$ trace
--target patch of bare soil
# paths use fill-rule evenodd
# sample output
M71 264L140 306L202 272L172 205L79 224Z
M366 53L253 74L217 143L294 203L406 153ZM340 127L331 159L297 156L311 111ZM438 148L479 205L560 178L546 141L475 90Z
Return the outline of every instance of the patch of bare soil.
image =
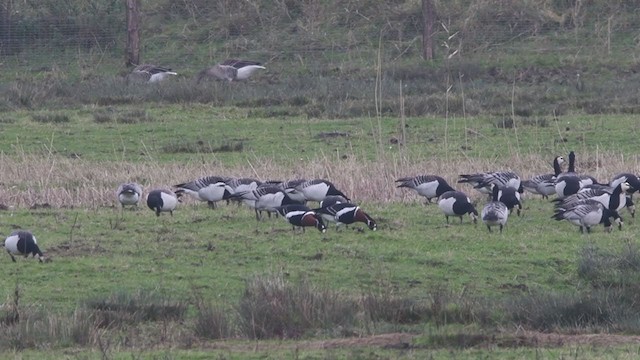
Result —
M206 348L234 351L256 351L279 350L316 350L346 348L380 348L401 350L406 349L416 348L413 344L413 339L420 335L405 333L391 333L364 337L298 341L294 342L280 343L272 341L256 342L244 342L214 341L202 345ZM640 344L640 336L634 336L607 334L586 334L572 335L551 333L525 332L524 333L489 336L478 335L480 341L472 342L474 347L482 348L495 346L502 347L558 347L576 345L605 346L612 346L630 344Z

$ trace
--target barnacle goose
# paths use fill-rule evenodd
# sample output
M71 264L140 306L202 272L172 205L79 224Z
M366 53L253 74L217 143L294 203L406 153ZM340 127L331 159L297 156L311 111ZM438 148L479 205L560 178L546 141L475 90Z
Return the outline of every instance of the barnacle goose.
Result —
M147 196L147 206L156 213L156 216L160 216L161 212L169 212L173 217L173 212L176 208L179 201L177 195L173 191L165 189L157 189L149 192Z
M564 158L562 156L558 156L553 159L553 164L554 174L548 174L534 175L531 179L522 181L522 185L525 190L530 192L534 194L542 195L542 198L545 199L550 195L556 194L555 185L557 177L561 174L562 170L561 166L564 162Z
M426 203L431 203L431 199L436 198L448 191L455 191L447 182L444 178L434 175L420 175L412 177L404 177L394 180L399 183L396 187L401 188L407 188L415 190L419 195L424 197L427 199Z
M215 208L217 202L230 199L234 191L226 182L230 180L229 178L216 176L207 176L192 181L175 185L176 191L176 195L180 198L183 194L187 194L200 201L207 201L209 208Z
M116 192L118 201L119 201L123 208L128 205L137 206L139 202L142 197L142 187L136 183L132 182L130 183L124 183L119 186Z
M557 177L555 186L556 192L559 198L563 198L578 192L582 187L593 184L598 184L598 181L593 177L589 175L581 175L576 173L575 168L575 152L571 151L569 154L569 163L567 172L559 174Z
M25 257L32 255L40 261L38 262L44 262L45 260L44 256L37 244L37 241L35 237L31 232L24 230L18 230L13 232L5 239L4 246L7 252L10 256L13 262L16 262L14 255L21 255Z
M492 200L486 204L483 208L481 212L481 218L483 222L487 227L490 233L492 231L491 226L499 226L500 233L502 233L503 228L506 223L508 219L509 214L509 210L506 204L499 200L500 190L497 185L493 185L492 194Z
M606 231L610 231L612 224L609 218L613 217L621 230L623 222L618 213L607 208L597 201L592 199L587 199L574 203L571 207L565 208L558 208L552 217L554 220L566 220L580 228L580 232L584 233L585 229L589 234L592 226L603 223Z
M521 192L522 192L521 179L515 172L507 171L503 171L499 172L491 172L471 174L461 174L458 183L470 183L475 189L484 194L491 195L492 191L491 186L493 184L503 187L511 187Z
M516 214L520 216L522 208L521 196L519 192L515 189L511 187L501 187L496 185L492 185L499 190L497 190L497 199L495 200L502 202L507 208L511 212L516 206L517 208Z
M465 214L469 214L474 224L477 223L478 213L470 199L465 193L458 191L448 191L441 195L438 204L439 207L444 214L448 225L449 221L449 216L459 216L461 224Z
M271 185L266 185L264 186L260 186L253 190L240 193L236 193L231 196L233 198L239 198L245 200L247 204L251 205L254 209L257 221L262 220L262 211L266 211L269 216L273 213L277 213L276 208L286 205L295 204L301 204L300 202L292 199L279 187Z
M328 196L337 195L342 196L349 201L350 199L341 191L336 188L332 182L322 179L314 179L303 182L294 188L302 193L307 201L315 201L319 202L323 200Z
M577 193L561 199L555 199L557 209L558 208L567 209L572 207L576 203L586 199L591 199L597 201L609 210L618 211L626 206L626 202L627 196L625 192L630 187L626 181L620 183L614 188L589 188Z

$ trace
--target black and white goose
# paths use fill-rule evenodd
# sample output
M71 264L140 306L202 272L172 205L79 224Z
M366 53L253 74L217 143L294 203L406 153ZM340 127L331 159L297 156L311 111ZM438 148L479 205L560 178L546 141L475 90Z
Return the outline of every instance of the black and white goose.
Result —
M516 212L518 217L521 215L522 205L521 196L519 192L515 189L511 187L502 187L495 185L494 186L497 190L497 201L501 202L507 207L510 212L515 208L517 208Z
M146 80L147 82L152 83L159 82L164 80L168 77L177 75L177 73L172 71L172 69L166 67L158 66L150 64L142 64L135 67L132 71L132 75L139 77Z
M448 225L450 216L455 216L459 217L462 224L463 216L468 213L474 224L477 223L478 213L470 199L465 193L458 191L448 191L441 195L438 201L438 206L444 214Z
M294 188L301 192L304 196L307 201L315 201L319 202L323 200L328 196L338 195L343 197L348 200L350 200L344 193L336 188L333 183L327 180L321 179L314 179L303 182Z
M265 70L266 68L256 61L233 59L229 59L212 67L207 68L201 71L198 75L197 82L200 83L203 79L212 78L219 80L225 80L231 82L241 80L246 80L259 70Z
M123 208L128 205L137 207L139 202L142 197L142 188L139 184L131 182L133 183L127 183L121 184L118 188L116 192L118 200Z
M490 233L492 231L491 226L499 226L500 233L502 233L504 225L505 225L508 219L509 214L509 210L507 206L503 202L499 200L500 190L498 186L494 184L492 191L492 200L486 204L483 208L481 212L481 217L482 221L487 227Z
M262 219L262 212L265 211L270 215L273 213L277 213L277 208L282 206L296 204L300 204L300 202L292 199L279 187L270 185L263 186L260 186L253 190L242 193L233 194L232 197L240 198L247 201L248 205L252 203L255 213L257 222Z
M370 230L377 231L377 225L374 219L370 216L357 205L347 202L339 202L328 206L324 206L313 210L329 221L336 223L336 230L341 224L348 225L357 222L361 222L366 224Z
M305 196L301 191L296 188L308 180L301 178L298 179L294 179L283 181L271 181L274 185L282 189L292 199L301 203L305 203L307 200Z
M552 218L559 221L566 220L579 227L581 233L585 232L590 233L592 227L601 223L604 225L606 231L610 231L612 226L610 218L614 218L620 230L622 227L622 220L616 211L612 211L603 206L601 203L595 200L588 199L575 203L572 207L566 208L561 208L557 209Z
M567 209L572 207L577 203L583 200L589 199L594 200L600 203L609 210L617 212L626 206L626 202L627 198L626 191L630 187L626 181L620 183L614 188L589 188L585 190L561 199L555 199L557 209Z
M431 203L431 199L436 198L448 191L456 191L447 182L444 178L434 175L419 175L412 177L405 177L394 180L398 183L397 188L408 188L416 191L419 195L424 197L427 199L426 203Z
M629 173L621 173L614 176L609 183L609 186L614 187L620 183L625 181L629 184L630 188L627 192L630 196L631 195L640 189L640 180L635 174Z
M535 175L530 179L521 181L523 189L533 194L542 195L542 199L546 199L550 195L556 194L555 185L557 177L563 172L561 166L564 162L564 158L561 156L556 156L553 161L554 174L547 174Z
M263 184L263 182L257 179L251 178L230 178L224 181L232 190L233 194L239 193L243 193L251 191L255 189ZM235 200L242 201L242 198L228 198L227 201L231 200ZM250 200L243 201L248 205L253 208L253 204L249 202Z
M323 221L322 217L305 205L299 204L291 204L278 207L276 207L276 211L281 215L292 225L294 230L297 227L301 227L304 233L305 227L316 227L320 232L325 233L326 231L326 226Z
M501 187L511 187L520 191L522 190L521 179L515 172L507 171L501 171L499 172L491 172L471 174L461 174L458 183L466 183L471 184L473 188L484 194L490 195L492 193L492 189L491 185L497 185Z
M149 192L147 196L147 206L156 213L156 216L160 216L161 212L169 212L173 217L173 212L176 208L179 201L177 195L173 191L165 189L157 189Z
M35 237L31 232L23 230L13 231L5 240L4 245L7 252L10 256L13 262L16 262L14 255L17 255L27 257L31 254L41 262L45 262L44 256L37 244L37 241Z
M569 163L567 171L558 175L556 179L556 183L555 187L558 198L563 198L578 192L582 187L593 184L598 184L598 181L593 177L589 175L576 174L575 165L576 156L574 151L569 152Z
M207 176L192 181L180 184L174 185L176 195L180 198L183 194L187 194L200 201L207 201L209 208L215 208L217 202L230 199L234 191L226 182L229 178L214 176Z

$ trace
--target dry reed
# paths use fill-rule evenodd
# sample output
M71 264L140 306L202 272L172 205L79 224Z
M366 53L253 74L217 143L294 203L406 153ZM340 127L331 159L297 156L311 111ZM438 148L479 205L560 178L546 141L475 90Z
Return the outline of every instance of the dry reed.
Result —
M388 203L402 200L411 193L396 188L394 181L398 177L422 174L433 174L442 176L456 188L472 193L469 188L455 183L459 174L488 171L514 170L524 179L537 174L552 172L551 161L553 155L527 154L515 154L499 159L474 159L458 155L452 156L446 161L436 158L411 159L412 155L381 153L375 161L359 159L356 155L337 161L326 155L320 155L312 161L280 164L271 159L254 157L244 165L227 166L218 164L206 165L199 163L169 163L95 162L52 155L47 156L24 154L18 157L0 156L0 204L12 208L27 208L46 205L56 208L68 207L94 208L116 206L115 190L121 182L137 181L147 190L155 188L169 188L173 185L208 175L252 177L262 180L305 178L323 178L331 181L340 189L358 202ZM615 174L621 172L640 173L638 158L625 159L621 154L579 151L577 166L579 172L590 174L605 183Z

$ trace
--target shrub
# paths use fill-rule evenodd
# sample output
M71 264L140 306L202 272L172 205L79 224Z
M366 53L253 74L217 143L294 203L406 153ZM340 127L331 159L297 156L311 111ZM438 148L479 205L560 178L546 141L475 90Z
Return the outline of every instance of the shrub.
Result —
M270 276L266 277L257 277L247 282L247 286L238 306L238 311L240 319L239 324L241 332L244 336L254 339L283 338L299 338L313 330L332 330L338 327L350 327L353 322L353 317L356 311L354 302L342 299L337 293L329 290L312 288L309 283L303 280L295 284L289 284L280 276Z

